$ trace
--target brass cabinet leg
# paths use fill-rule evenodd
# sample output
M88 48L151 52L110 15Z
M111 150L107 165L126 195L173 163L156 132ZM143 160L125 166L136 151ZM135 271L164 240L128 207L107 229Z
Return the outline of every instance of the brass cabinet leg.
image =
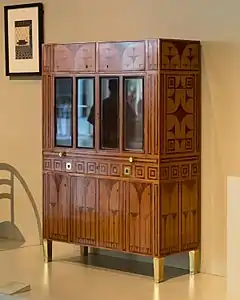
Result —
M191 275L192 275L196 274L200 272L200 251L198 250L194 250L189 252L189 270Z
M154 281L155 283L159 283L163 281L164 281L164 258L155 258L154 256L153 260L154 272Z
M52 261L52 241L50 240L45 240L43 241L44 253L44 261L47 263Z
M88 247L88 254L92 254L93 255L97 254L97 249L98 248Z
M88 254L88 247L82 246L80 246L80 255L81 257L89 255Z

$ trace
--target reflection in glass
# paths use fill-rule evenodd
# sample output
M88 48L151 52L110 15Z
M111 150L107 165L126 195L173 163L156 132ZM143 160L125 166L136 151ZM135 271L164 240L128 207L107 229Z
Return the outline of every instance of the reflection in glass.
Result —
M143 90L143 78L138 78L128 77L124 79L124 146L125 150L143 150L144 144L144 135L143 128L144 124L143 119L143 100L144 102L143 95L144 95Z
M108 78L104 77L100 79L101 104L101 109L100 113L101 119L100 127L101 141L101 148L106 148L115 149L119 148L119 78Z
M78 78L77 81L77 147L88 148L94 148L94 126L95 122L94 103L94 78Z
M72 147L72 103L73 97L72 93L73 91L72 82L72 78L63 78L57 77L59 78L55 78L55 145L62 147Z

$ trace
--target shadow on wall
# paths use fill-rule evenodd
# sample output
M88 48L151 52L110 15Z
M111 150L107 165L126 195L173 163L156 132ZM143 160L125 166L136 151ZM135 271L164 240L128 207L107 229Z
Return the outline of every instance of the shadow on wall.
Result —
M15 209L14 205L16 196L15 197L14 191L15 181L18 180L24 189L27 195L35 215L35 217L37 224L38 231L40 243L42 245L41 222L40 217L38 211L35 201L25 181L19 172L12 166L8 164L4 163L0 163L0 171L5 171L9 174L8 178L0 178L0 186L8 186L11 192L7 193L0 193L0 201L9 201L10 209L10 221L0 220L0 250L14 249L21 247L26 242L24 237L18 228L15 223Z

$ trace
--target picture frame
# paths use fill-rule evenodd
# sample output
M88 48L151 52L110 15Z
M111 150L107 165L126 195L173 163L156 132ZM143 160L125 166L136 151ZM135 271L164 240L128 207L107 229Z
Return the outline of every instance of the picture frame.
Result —
M5 40L5 72L6 76L41 76L42 72L42 45L44 41L43 20L43 3L30 3L28 4L22 4L18 5L4 6L4 18Z

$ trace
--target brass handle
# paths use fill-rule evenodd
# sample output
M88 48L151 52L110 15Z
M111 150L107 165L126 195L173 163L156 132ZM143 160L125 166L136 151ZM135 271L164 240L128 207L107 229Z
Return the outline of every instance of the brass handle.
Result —
M65 157L67 155L66 152L59 152L59 157Z
M129 162L132 163L133 163L133 157L129 157Z

